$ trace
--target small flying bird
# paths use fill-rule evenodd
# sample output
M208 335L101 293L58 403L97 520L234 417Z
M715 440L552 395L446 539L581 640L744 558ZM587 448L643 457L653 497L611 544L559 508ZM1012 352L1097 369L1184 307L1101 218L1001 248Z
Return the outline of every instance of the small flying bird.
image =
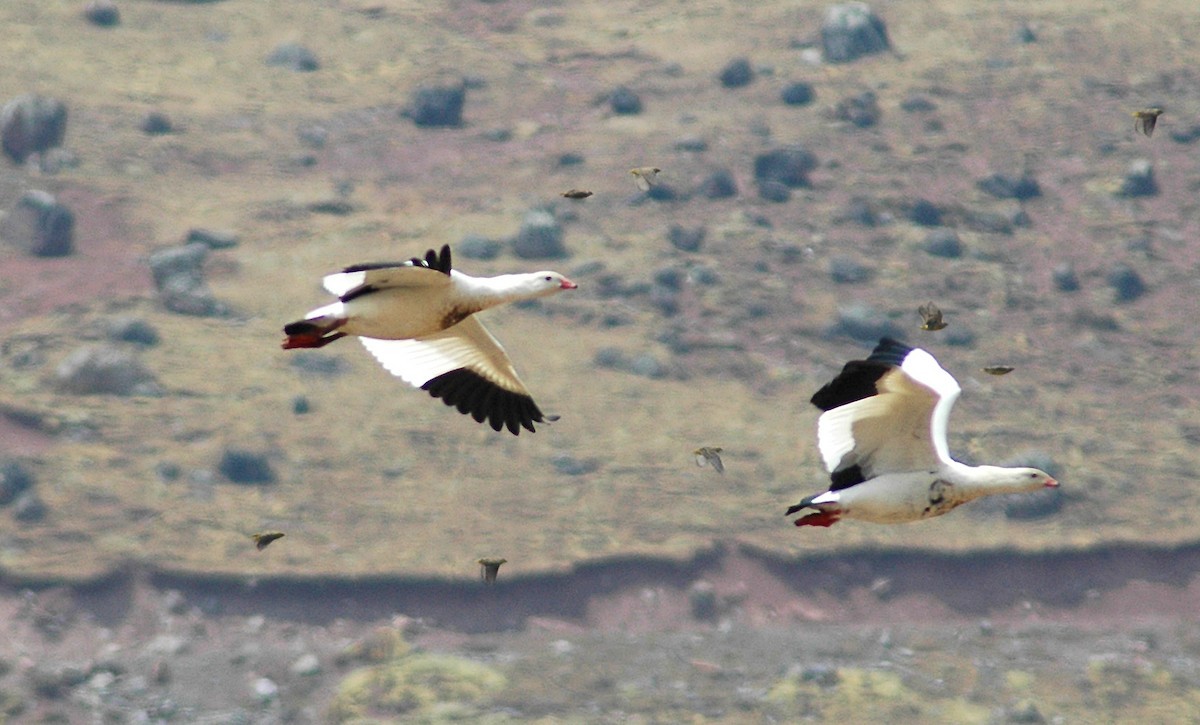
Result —
M1135 119L1135 131L1139 131L1149 138L1151 136L1155 128L1158 117L1164 113L1164 109L1155 107L1134 111L1132 115Z
M786 515L812 510L792 522L797 526L829 527L844 517L880 523L901 523L939 516L982 496L1033 491L1060 485L1051 475L1037 469L966 465L951 458L948 450L947 427L951 409L962 391L958 383L928 352L884 337L866 360L849 361L838 375L812 397L811 402L823 412L817 420L817 447L832 481L827 491L806 497L786 510Z
M693 451L695 458L696 465L700 467L707 465L711 465L717 473L723 474L724 470L723 463L719 454L724 450L720 447L700 447Z
M476 561L481 567L480 571L481 579L487 584L492 584L496 581L499 567L508 561L503 558L481 558Z
M575 200L580 200L585 199L593 195L593 192L584 190L571 189L561 194L562 197Z
M387 371L480 422L487 421L496 432L506 427L515 436L523 428L533 433L535 423L554 421L558 417L543 414L519 376L503 347L480 322L476 313L505 303L539 298L578 288L576 284L557 272L549 271L475 278L452 268L450 247L446 245L409 261L360 264L323 277L323 286L338 300L310 311L304 317L284 326L283 349L320 348L348 335L357 336L366 349Z
M283 532L265 532L250 535L250 537L255 543L256 547L259 551L263 550L273 542L285 536Z
M638 189L644 192L648 192L654 184L657 176L662 170L655 167L640 167L631 169L629 173L633 176Z
M994 366L987 366L982 368L982 371L990 375L999 376L1005 375L1011 372L1015 369L1013 366L1001 365L996 365Z
M943 329L947 327L947 323L943 321L943 313L932 301L924 305L919 307L918 311L924 321L920 329L928 331L935 331Z

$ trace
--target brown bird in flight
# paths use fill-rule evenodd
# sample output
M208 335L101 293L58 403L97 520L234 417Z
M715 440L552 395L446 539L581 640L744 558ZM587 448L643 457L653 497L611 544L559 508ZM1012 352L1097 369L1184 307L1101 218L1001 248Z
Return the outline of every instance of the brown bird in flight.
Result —
M629 173L633 176L638 189L644 192L648 192L655 182L657 176L662 170L656 167L640 167L631 169Z
M983 372L996 376L1000 376L1005 375L1011 372L1015 369L1013 366L1001 365L996 365L994 366L987 366L982 368Z
M476 561L481 567L480 571L481 579L487 584L492 584L496 581L499 567L508 561L503 558L482 558Z
M254 540L256 547L259 551L263 550L273 542L285 536L283 532L267 532L263 533L256 533L249 536Z
M924 305L919 307L918 311L923 319L923 323L920 329L928 331L935 331L943 329L947 327L947 323L943 321L943 313L932 301Z
M580 200L585 199L593 195L593 192L584 190L571 189L561 194L562 197L575 200Z
M1134 111L1132 115L1135 119L1135 130L1139 131L1149 138L1151 136L1155 128L1158 117L1164 113L1164 109L1155 107Z
M723 474L724 470L723 463L719 454L724 450L720 447L701 447L694 450L693 452L697 466L711 465L717 473Z

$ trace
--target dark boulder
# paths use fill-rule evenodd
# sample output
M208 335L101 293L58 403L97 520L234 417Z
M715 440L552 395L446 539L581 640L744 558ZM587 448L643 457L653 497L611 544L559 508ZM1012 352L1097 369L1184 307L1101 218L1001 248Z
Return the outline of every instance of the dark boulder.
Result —
M825 20L821 28L821 37L824 59L831 63L844 63L853 61L865 55L887 51L890 47L886 26L883 20L876 15L866 3L857 1L831 6L827 11Z
M61 145L65 135L67 120L67 108L62 102L54 98L30 94L14 97L0 111L0 145L8 156L17 163L24 163L32 154L41 153Z
M458 127L462 125L462 114L465 103L466 85L460 81L453 84L424 86L417 88L411 96L410 103L405 113L418 127Z

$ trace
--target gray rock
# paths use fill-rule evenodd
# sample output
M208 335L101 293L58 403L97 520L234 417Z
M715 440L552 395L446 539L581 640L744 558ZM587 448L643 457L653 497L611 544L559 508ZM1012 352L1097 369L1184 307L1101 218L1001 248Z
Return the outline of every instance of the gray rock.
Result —
M706 199L718 199L731 198L737 195L738 191L737 185L734 175L728 169L718 169L703 180L695 192Z
M749 85L754 79L754 71L748 58L739 57L731 60L725 65L718 75L718 79L725 88L739 88Z
M885 22L876 15L865 2L852 2L832 6L827 10L826 17L821 29L821 38L824 58L827 62L836 63L850 62L864 55L886 51L890 48Z
M707 141L704 137L696 135L689 135L676 140L674 146L676 150L701 153L707 151L709 146Z
M791 189L785 184L777 181L770 180L759 182L757 186L759 197L764 200L779 203L783 203L789 201L791 196Z
M700 250L706 235L706 228L703 226L688 228L673 223L668 230L668 239L674 248L688 252L696 252Z
M35 479L31 470L23 462L13 459L0 462L0 506L6 506L11 504L23 493L34 487Z
M165 113L158 111L151 111L145 115L139 125L140 130L148 135L164 135L169 134L175 131L175 127L170 119Z
M1036 42L1037 38L1036 34L1032 27L1026 22L1022 22L1014 32L1012 37L1014 42L1020 44L1030 44Z
M231 482L241 484L269 484L275 482L276 476L270 465L267 454L254 452L236 448L227 448L224 452L218 465L218 471Z
M0 111L0 147L15 163L24 163L32 154L44 152L61 144L65 136L67 117L66 105L55 98L30 94L14 97Z
M922 249L927 253L933 256L947 258L960 258L963 253L963 246L959 237L952 229L943 228L931 230L922 244Z
M130 316L120 316L111 319L106 323L108 338L116 341L133 343L147 347L151 347L158 344L160 337L157 331L150 323L143 319Z
M1122 263L1113 268L1108 274L1106 278L1107 283L1113 288L1115 295L1115 301L1123 303L1136 300L1146 292L1146 285L1137 271L1127 264Z
M1148 160L1139 158L1131 163L1120 188L1116 194L1121 197L1140 197L1158 195L1158 189L1154 174L1153 164Z
M847 337L866 344L874 344L884 336L902 337L902 330L882 313L867 304L855 302L838 309L838 319L825 330L826 337Z
M635 115L641 113L643 106L639 95L629 88L624 86L620 86L611 93L609 97L610 106L613 112L619 115Z
M937 109L937 104L927 97L922 95L910 95L901 101L899 107L904 111L908 113L928 113Z
M833 256L829 261L829 271L830 277L835 283L844 284L854 284L868 281L872 275L872 269L852 257L844 255Z
M88 21L97 26L104 27L110 27L118 25L120 21L120 16L118 8L112 0L91 0L84 9L84 16Z
M201 316L210 316L224 313L224 307L214 298L203 277L203 265L209 250L206 244L194 242L182 246L158 250L150 255L149 262L155 284L161 301L168 310L182 314Z
M806 187L809 183L808 174L818 166L816 155L800 146L790 146L769 151L754 157L754 179L761 184L768 182L778 182L790 188Z
M1061 292L1074 292L1080 290L1080 284L1078 276L1073 266L1068 262L1064 262L1055 266L1052 271L1052 281L1056 288Z
M806 82L796 81L785 86L780 95L782 102L788 105L798 106L807 105L815 101L815 91L812 85Z
M511 244L514 255L522 259L558 259L567 257L568 253L563 244L563 228L552 213L544 209L531 209L526 213L519 230Z
M45 257L57 257L72 254L74 237L74 214L46 191L32 190L24 194L13 211L3 221L3 237L34 256Z
M939 226L942 224L942 211L935 204L924 199L918 199L909 206L906 211L909 220L919 225L928 227Z
M688 590L688 598L692 618L701 621L715 621L718 616L718 599L715 587L711 582L700 580L691 585Z
M839 120L846 121L859 128L865 128L873 126L879 122L882 112L873 91L865 91L856 95L841 99L834 110L834 117Z
M303 395L296 395L292 401L292 410L295 415L304 415L310 413L312 407L309 399Z
M44 520L48 512L48 507L35 491L29 490L20 494L13 503L13 518L17 521L24 523L32 523Z
M238 243L239 239L236 232L228 230L220 230L205 228L192 228L187 233L184 244L201 243L214 250L234 248Z
M292 663L288 670L294 675L303 676L313 676L321 673L321 667L319 659L314 653L305 653Z
M462 125L462 115L465 102L466 87L463 81L450 85L424 86L417 88L411 97L409 106L405 113L418 127L458 127Z
M299 72L311 72L320 69L320 64L315 54L309 48L297 43L284 43L275 47L267 57L265 61L268 66L280 67Z
M468 234L461 239L455 249L455 254L469 259L490 260L498 257L503 247L503 243L477 234Z
M982 191L997 198L1005 198L1023 200L1035 198L1041 195L1040 186L1034 177L1027 173L1019 175L997 173L976 182L976 186Z
M135 395L156 394L159 390L152 374L131 351L107 343L85 345L71 352L59 364L54 373L54 387L61 392L82 395Z
M560 453L554 455L550 461L557 472L564 475L575 476L584 475L594 472L600 468L600 464L598 460L592 459L579 459L567 453Z
M310 350L299 350L290 356L290 366L303 375L317 377L331 378L343 374L347 370L347 365L342 358L322 351Z

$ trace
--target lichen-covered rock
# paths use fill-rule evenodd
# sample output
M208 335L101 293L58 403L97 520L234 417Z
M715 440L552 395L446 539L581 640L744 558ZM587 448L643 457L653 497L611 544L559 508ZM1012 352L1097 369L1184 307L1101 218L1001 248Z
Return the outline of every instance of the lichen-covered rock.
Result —
M15 208L4 220L2 235L7 241L35 256L44 257L55 257L66 256L72 253L74 240L74 214L51 194L40 190L30 190L23 195Z
M880 120L882 113L877 101L876 95L871 91L864 92L842 99L834 109L834 117L839 120L846 121L859 128L866 128L876 125Z
M328 721L335 723L355 722L379 718L401 718L417 721L477 721L482 714L491 695L501 691L508 682L500 671L490 666L460 657L438 654L414 654L383 664L354 671L341 681L327 713Z
M85 345L69 353L58 365L54 374L53 386L61 392L82 395L144 395L157 394L159 389L152 374L132 351L105 343Z
M25 94L11 99L0 111L0 147L14 162L23 163L33 154L44 152L61 144L65 136L67 120L67 108L59 99L32 94Z
M862 2L850 2L832 6L827 10L826 17L821 29L821 37L824 57L827 62L836 63L846 63L868 54L883 52L890 48L886 26L883 20L877 16L867 4Z

